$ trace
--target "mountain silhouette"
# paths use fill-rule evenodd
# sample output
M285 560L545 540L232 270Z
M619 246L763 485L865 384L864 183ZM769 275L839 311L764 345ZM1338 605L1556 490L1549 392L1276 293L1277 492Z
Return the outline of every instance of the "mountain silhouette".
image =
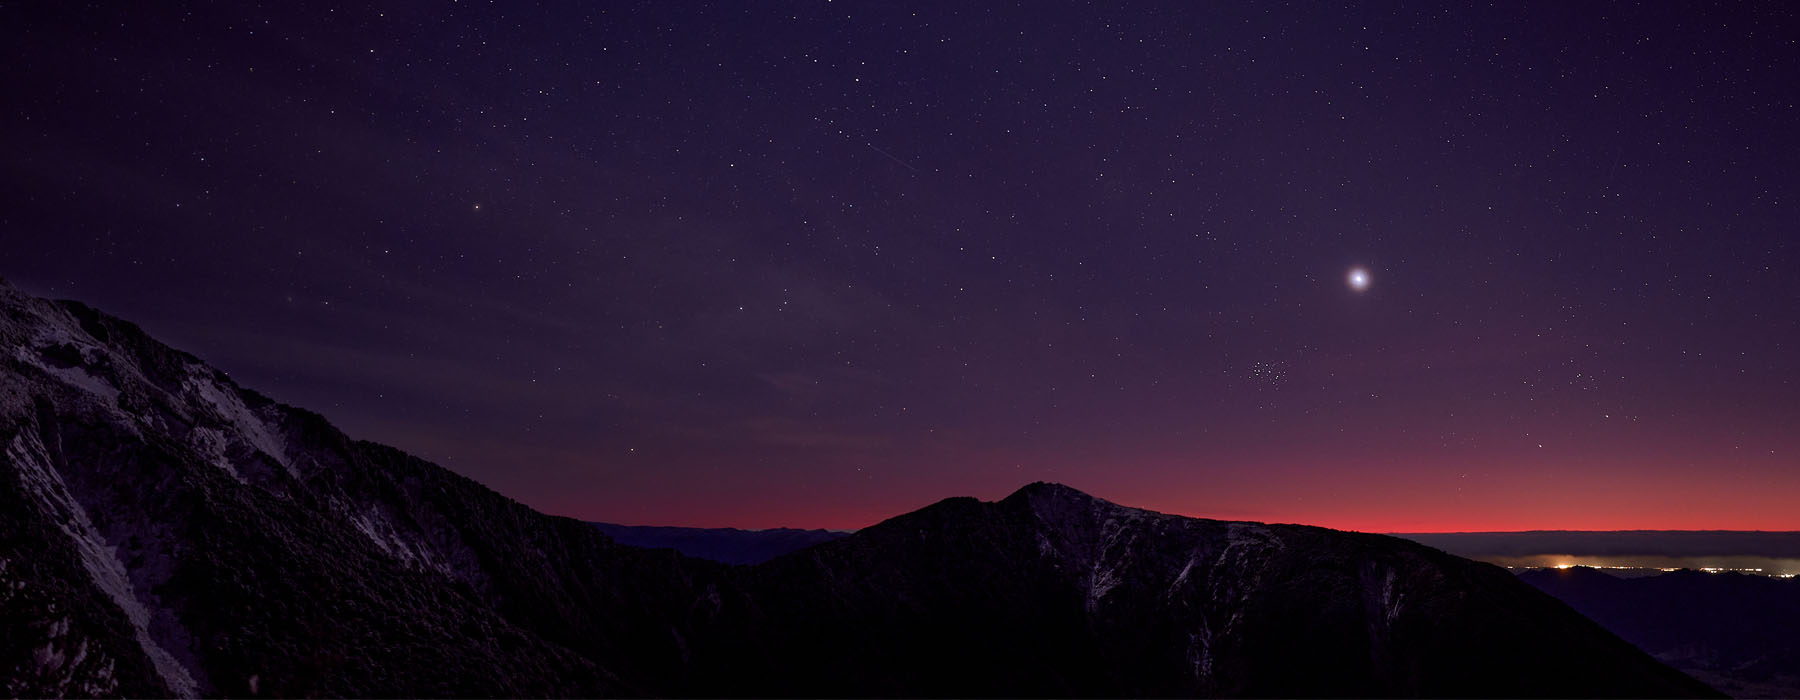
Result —
M590 523L543 515L463 477L389 447L348 438L317 414L271 401L190 355L163 346L137 327L79 303L36 299L0 282L0 630L4 691L15 696L1007 696L1340 695L1419 696L1714 696L1716 691L1664 665L1503 570L1398 539L1307 527L1193 519L1122 507L1057 484L1033 484L996 503L956 498L748 567L619 544Z

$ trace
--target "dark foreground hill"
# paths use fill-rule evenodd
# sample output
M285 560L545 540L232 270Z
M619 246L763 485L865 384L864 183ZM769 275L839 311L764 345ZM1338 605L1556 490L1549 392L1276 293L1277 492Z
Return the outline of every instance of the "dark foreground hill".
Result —
M1398 539L1301 527L1189 519L1121 507L1054 484L1034 484L995 504L958 497L760 565L737 567L618 544L587 523L539 514L460 476L387 447L349 439L315 414L273 402L128 324L77 303L36 300L0 283L0 689L13 696L144 696L1061 695L1704 696L1713 693L1503 571Z
M1540 569L1523 572L1520 578L1557 597L1662 660L1705 679L1736 697L1800 697L1800 579L1785 579L1730 573L1709 573L1687 570L1640 578L1618 578L1596 569L1576 567L1567 569Z

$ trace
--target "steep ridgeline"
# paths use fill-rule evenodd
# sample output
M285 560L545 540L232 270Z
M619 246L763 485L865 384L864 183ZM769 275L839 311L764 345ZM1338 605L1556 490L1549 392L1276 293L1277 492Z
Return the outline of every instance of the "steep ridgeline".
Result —
M728 567L615 544L586 523L537 513L465 478L383 446L349 439L316 414L271 402L190 356L157 343L135 326L76 303L35 300L0 282L0 630L0 693L26 697L63 695L490 696L645 694L658 692L680 668L676 636L706 579Z
M995 504L960 497L755 566L733 566L617 544L590 524L537 513L466 479L387 447L348 439L315 414L272 402L123 322L76 303L36 300L0 283L0 682L11 696L108 695L367 696L826 695L1328 695L1707 696L1712 690L1662 665L1504 571L1397 539L1303 527L1195 520L1120 507L1056 485L1034 484Z

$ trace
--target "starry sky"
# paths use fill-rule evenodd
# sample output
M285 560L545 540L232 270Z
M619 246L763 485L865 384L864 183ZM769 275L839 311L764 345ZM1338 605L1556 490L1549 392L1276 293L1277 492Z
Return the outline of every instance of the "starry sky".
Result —
M995 499L1032 480L1059 481L1121 503L1192 515L1386 531L1672 528L1800 529L1800 104L1800 21L1787 3L1475 3L641 2L356 2L352 3L1 3L0 274L32 293L79 299L132 320L274 398L321 412L352 435L409 449L548 513L635 524L857 528L953 494Z

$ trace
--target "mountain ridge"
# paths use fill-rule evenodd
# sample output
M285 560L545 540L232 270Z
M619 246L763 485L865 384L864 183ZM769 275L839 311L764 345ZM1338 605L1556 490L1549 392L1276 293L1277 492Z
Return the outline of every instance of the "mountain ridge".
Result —
M1042 481L992 503L957 496L758 565L737 567L618 543L587 522L547 515L401 450L345 436L319 414L277 403L124 321L75 302L48 302L10 289L0 291L0 477L0 611L5 691L20 696L103 695L713 696L720 695L1239 695L1278 694L1707 696L1711 689L1668 668L1500 570L1390 538L1306 527L1192 519L1126 507Z

